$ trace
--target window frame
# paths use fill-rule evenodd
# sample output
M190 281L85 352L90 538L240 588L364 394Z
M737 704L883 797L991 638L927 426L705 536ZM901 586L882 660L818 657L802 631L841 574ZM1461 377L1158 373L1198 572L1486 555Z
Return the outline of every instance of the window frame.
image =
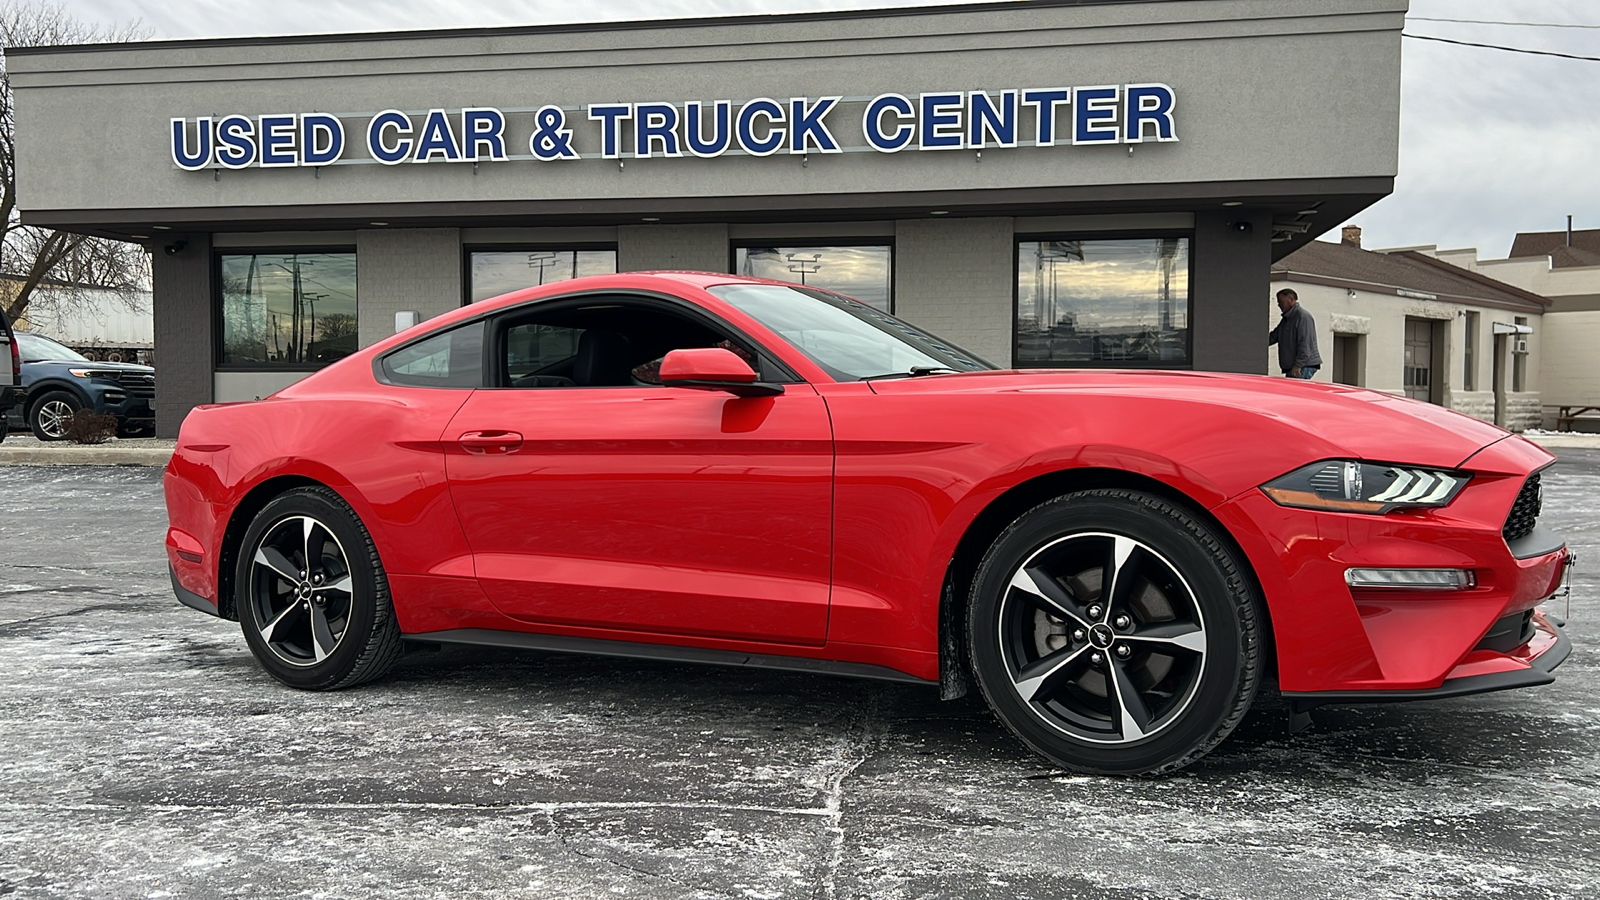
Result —
M1196 259L1199 252L1195 229L1162 229L1155 230L1072 232L1015 232L1012 239L1013 255L1011 270L1012 292L1011 323L1011 368L1019 368L1025 364L1019 358L1020 280L1018 276L1022 243L1052 241L1101 241L1126 240L1187 239L1189 248L1186 278L1187 292L1185 312L1185 361L1181 363L1126 360L1063 362L1030 360L1025 363L1027 368L1054 369L1135 369L1181 371L1194 370L1194 323Z
M590 242L499 242L464 244L461 248L462 284L460 306L472 306L472 255L479 252L509 253L610 251L618 263L613 274L620 274L620 256L617 242ZM552 282L546 284L556 284L561 282Z
M885 247L889 250L888 281L888 315L894 315L897 304L897 283L896 272L897 246L894 236L837 238L812 236L804 238L744 238L734 239L729 241L727 273L737 277L760 277L742 275L737 271L738 250L789 245L820 247L829 246L845 248L854 247ZM852 295L831 288L794 282L798 286L810 287L857 299Z
M276 372L309 373L319 371L339 360L316 364L225 363L221 360L226 331L223 310L222 258L226 256L267 255L315 255L348 254L355 258L357 268L356 297L356 312L358 335L356 351L362 349L359 334L361 315L359 267L359 255L355 245L336 245L324 247L300 246L230 247L212 247L211 270L212 287L210 303L213 315L212 328L212 367L215 372L269 373Z

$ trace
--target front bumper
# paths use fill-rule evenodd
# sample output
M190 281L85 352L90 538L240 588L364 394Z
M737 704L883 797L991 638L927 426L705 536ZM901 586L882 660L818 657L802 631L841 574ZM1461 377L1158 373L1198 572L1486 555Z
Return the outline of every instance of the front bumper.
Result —
M1556 680L1552 672L1571 654L1571 644L1561 628L1565 622L1535 610L1532 619L1535 635L1524 645L1508 653L1497 653L1488 650L1474 651L1456 670L1466 673L1446 678L1440 686L1426 689L1305 692L1284 691L1282 695L1296 713L1324 705L1406 701L1440 699L1548 684Z

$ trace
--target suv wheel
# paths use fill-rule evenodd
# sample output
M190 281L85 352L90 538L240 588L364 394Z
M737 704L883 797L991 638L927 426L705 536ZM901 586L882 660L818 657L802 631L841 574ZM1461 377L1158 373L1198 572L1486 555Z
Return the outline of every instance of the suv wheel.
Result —
M81 401L72 393L65 391L54 391L44 395L31 406L27 421L35 436L41 441L58 441L65 437L67 422L70 416L82 407Z

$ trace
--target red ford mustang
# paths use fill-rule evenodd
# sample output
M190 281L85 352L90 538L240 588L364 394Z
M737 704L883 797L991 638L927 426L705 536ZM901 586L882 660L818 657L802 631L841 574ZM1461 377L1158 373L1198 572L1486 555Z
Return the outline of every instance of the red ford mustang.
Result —
M1570 644L1536 605L1558 589L1571 559L1562 540L1539 527L1539 472L1553 457L1527 440L1437 407L1362 389L1199 372L1001 371L958 347L848 298L805 287L704 273L648 273L570 280L453 311L353 355L260 402L199 407L186 420L165 480L173 587L184 604L237 621L267 672L297 689L339 689L381 676L408 641L481 644L839 673L936 685L950 698L976 683L1000 720L1036 751L1072 771L1134 773L1177 769L1226 738L1269 678L1300 713L1317 704L1445 697L1549 682Z

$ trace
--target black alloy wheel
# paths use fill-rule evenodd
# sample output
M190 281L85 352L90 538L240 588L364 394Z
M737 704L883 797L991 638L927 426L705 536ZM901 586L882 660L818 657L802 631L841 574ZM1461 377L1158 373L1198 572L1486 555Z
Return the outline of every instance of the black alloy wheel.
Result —
M48 392L30 405L28 417L28 423L35 436L41 441L58 441L65 438L68 421L83 405L77 396L65 390Z
M1101 774L1137 774L1174 770L1194 760L1222 741L1242 719L1256 692L1261 665L1255 592L1225 545L1197 517L1161 498L1135 491L1097 490L1067 495L1042 504L1020 517L994 543L979 570L969 608L968 635L975 675L993 710L1025 743L1053 762L1073 771Z
M298 488L279 496L258 513L244 536L237 564L234 587L236 607L247 642L261 666L284 684L308 690L330 690L354 685L382 675L400 654L401 641L381 564L374 543L352 510L331 489Z

